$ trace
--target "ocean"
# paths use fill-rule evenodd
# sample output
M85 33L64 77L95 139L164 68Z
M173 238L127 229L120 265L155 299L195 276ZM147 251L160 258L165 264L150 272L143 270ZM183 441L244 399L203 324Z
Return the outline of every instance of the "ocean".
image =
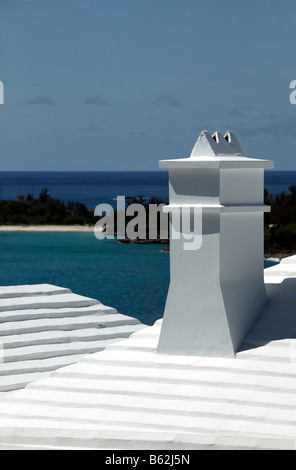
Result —
M48 283L69 288L75 293L96 299L108 306L116 308L120 313L137 318L144 323L151 325L157 319L162 317L169 280L169 254L161 251L161 245L132 245L120 244L115 240L97 240L92 232L0 232L0 285L11 285Z
M90 209L101 203L115 205L117 196L133 197L141 194L145 197L157 196L164 201L168 201L168 171L118 172L101 172L95 171L93 172L0 172L0 199L14 199L22 194L25 198L29 193L37 199L42 189L47 188L51 196L66 202L71 201L78 201L83 203ZM265 188L271 194L277 194L283 191L288 192L288 187L296 184L296 171L282 171L266 170L265 175Z
M132 245L120 244L115 240L97 240L92 232L0 232L0 285L10 285L48 283L70 288L75 293L97 299L106 305L116 308L120 313L137 318L147 325L151 325L158 319L162 317L169 283L169 254L161 250L161 245ZM103 202L115 205L117 195L134 196L141 194L148 199L152 196L156 196L163 200L168 200L168 177L166 172L0 172L0 199L14 199L18 196L30 194L37 198L42 188L48 188L50 196L66 201L82 201L90 209ZM282 191L288 191L289 186L296 184L296 172L286 172L266 171L265 176L265 188L271 193L276 194Z
M145 172L0 172L0 199L14 199L18 196L22 195L25 197L30 194L37 199L42 189L47 188L50 196L66 202L71 201L78 201L85 204L91 210L101 203L107 203L113 206L116 204L116 197L120 196L133 197L141 194L145 197L157 196L164 200L168 200L168 173L159 171Z

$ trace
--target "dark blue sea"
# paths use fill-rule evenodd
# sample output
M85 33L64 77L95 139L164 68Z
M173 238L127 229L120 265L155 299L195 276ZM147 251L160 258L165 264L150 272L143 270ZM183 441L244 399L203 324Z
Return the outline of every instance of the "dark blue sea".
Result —
M145 197L157 196L165 201L168 201L168 175L167 171L124 172L95 172L0 172L0 199L14 199L20 195L26 196L30 194L37 198L43 188L48 188L50 196L66 201L78 201L83 203L90 209L101 203L108 203L112 205L116 204L116 197L121 196L132 197L141 194ZM265 173L265 187L270 194L277 194L283 191L288 192L289 186L296 185L296 171L279 171L267 170Z
M22 195L26 197L29 194L38 197L42 189L47 188L50 195L63 201L78 201L83 203L90 209L94 208L101 203L116 204L116 197L120 196L133 197L141 194L145 197L149 198L157 195L160 199L168 200L168 177L167 172L150 172L145 172L0 172L0 199L14 199L18 196Z
M98 241L92 232L87 233L33 232L0 232L0 285L7 285L49 283L69 288L75 293L98 299L105 304L116 308L121 313L135 317L144 323L150 325L157 319L162 317L169 283L169 254L161 251L161 245L128 245L120 244L115 240ZM117 196L133 197L141 194L148 199L154 195L165 201L168 201L168 172L157 172L0 172L0 199L14 199L18 196L30 194L37 198L42 188L48 188L50 196L66 201L82 201L90 209L103 202L115 205ZM288 187L296 184L296 172L288 172L266 171L265 176L265 187L269 193L277 194L283 191L288 192Z

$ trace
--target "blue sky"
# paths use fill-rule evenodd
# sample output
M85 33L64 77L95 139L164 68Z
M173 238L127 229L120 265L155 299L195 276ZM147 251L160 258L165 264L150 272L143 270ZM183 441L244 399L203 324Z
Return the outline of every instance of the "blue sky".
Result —
M296 79L295 40L296 4L294 0L219 0L0 0L0 79L4 84L5 103L0 108L1 170L48 170L52 171L77 170L158 170L159 159L188 157L201 130L225 132L229 129L234 131L247 156L274 159L276 170L296 170L296 106L289 103L290 82Z

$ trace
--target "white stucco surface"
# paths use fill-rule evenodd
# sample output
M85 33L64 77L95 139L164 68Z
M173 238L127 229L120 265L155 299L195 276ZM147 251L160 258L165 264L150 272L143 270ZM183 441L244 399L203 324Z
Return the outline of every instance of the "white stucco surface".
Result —
M235 355L256 319L266 305L267 299L263 278L264 256L263 238L264 234L263 214L271 209L264 204L264 168L273 167L273 161L250 159L244 156L243 152L233 133L228 131L223 137L219 131L211 135L206 131L202 131L195 144L189 158L160 161L160 167L169 169L169 204L164 207L164 212L170 213L170 283L164 313L158 348L159 353L220 357L231 357ZM191 233L199 243L184 248L184 236L188 239L188 224L183 224L183 213L190 214ZM195 220L194 211L199 212L200 217Z
M145 326L133 318L121 315L114 308L108 307L93 299L74 294L68 289L46 284L32 285L0 287L0 394L25 387L28 383L46 376L52 371L78 361L86 354L102 350L111 343L125 337Z
M182 356L156 353L162 321L138 331L128 338L109 345L103 351L85 356L79 362L52 372L49 376L30 384L23 390L2 394L0 401L0 449L92 448L97 449L267 449L295 449L296 423L296 255L282 261L279 265L265 270L264 274L269 303L255 324L240 350L234 358L221 358L194 356Z

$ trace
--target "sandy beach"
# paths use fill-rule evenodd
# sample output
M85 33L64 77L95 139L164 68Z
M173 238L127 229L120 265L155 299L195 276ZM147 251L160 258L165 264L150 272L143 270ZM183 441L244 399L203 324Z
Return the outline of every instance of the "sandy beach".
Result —
M94 231L94 226L78 225L0 225L0 232L3 231L7 232L9 231L40 232L89 232ZM286 257L291 256L296 254L296 250L285 250L273 251L269 250L264 252L264 259L272 261L277 261L277 262ZM165 246L162 250L165 251L169 251L169 247ZM123 243L123 241L120 242Z
M73 225L64 225L66 226L60 225L0 225L0 231L27 231L50 232L87 232L95 230L93 226Z

